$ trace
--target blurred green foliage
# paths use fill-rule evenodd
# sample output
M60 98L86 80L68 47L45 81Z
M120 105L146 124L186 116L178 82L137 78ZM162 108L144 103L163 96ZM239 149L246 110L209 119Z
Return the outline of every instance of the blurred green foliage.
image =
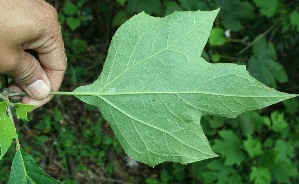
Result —
M94 109L75 100L66 97L58 98L31 115L31 122L19 124L21 133L21 141L25 148L48 173L67 184L76 183L87 183L93 181L109 182L105 180L92 180L90 173L100 170L100 177L115 179L130 183L162 184L173 183L206 183L228 184L250 183L259 184L282 183L299 183L299 106L298 99L292 99L259 111L245 113L234 119L207 116L203 117L202 126L211 143L213 150L221 156L217 158L186 165L182 165L174 163L164 163L153 169L139 163L137 170L126 165L125 156L122 149L104 120L93 115ZM111 38L118 27L135 14L142 11L155 16L166 16L174 11L205 10L221 9L214 26L203 56L212 62L225 62L246 65L249 72L257 79L267 85L288 93L298 93L299 87L298 81L299 75L299 0L293 0L150 0L107 0L93 1L89 0L69 1L54 1L48 1L55 6L59 13L59 20L62 27L68 61L68 68L62 90L70 91L80 85L86 84L97 78L102 68ZM0 183L5 183L13 155L8 153L4 160L0 160ZM46 161L44 155L48 155Z

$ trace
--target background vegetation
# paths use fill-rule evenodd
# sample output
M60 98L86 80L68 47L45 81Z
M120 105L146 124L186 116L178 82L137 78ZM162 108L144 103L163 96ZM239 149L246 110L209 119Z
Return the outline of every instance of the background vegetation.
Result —
M84 104L72 97L62 97L58 96L48 104L32 113L29 122L17 122L20 138L24 149L31 154L43 169L52 176L67 184L86 183L144 183L148 184L165 183L216 183L220 184L229 183L253 183L257 184L280 183L299 183L299 109L298 99L292 99L259 111L245 113L234 119L228 119L206 116L201 123L213 149L221 157L187 165L172 163L165 163L153 168L129 159L114 136L108 124L101 116L95 108ZM256 78L267 85L288 93L299 93L299 60L299 0L141 0L104 0L94 1L88 0L68 1L48 0L59 11L59 20L62 26L68 60L68 68L61 91L70 91L81 85L87 84L95 80L100 74L111 39L117 28L133 15L142 11L155 16L165 16L175 11L188 10L212 10L220 7L221 11L217 18L203 56L211 62L225 62L246 65L249 72ZM13 151L0 161L0 183L6 183L8 179Z

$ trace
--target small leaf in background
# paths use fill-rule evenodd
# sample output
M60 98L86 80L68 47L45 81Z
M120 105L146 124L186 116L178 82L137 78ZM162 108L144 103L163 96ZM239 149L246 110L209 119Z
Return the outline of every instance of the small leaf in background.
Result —
M299 104L297 100L295 99L288 99L290 100L283 101L284 106L286 107L286 111L291 114L296 114L294 113L298 112L299 108Z
M249 21L247 20L252 20L255 16L254 8L250 2L243 1L237 0L222 0L220 1L212 1L214 9L215 8L220 8L220 12L219 16L220 22L226 30L228 29L232 31L238 31L244 28L243 23L244 20ZM241 11L236 11L239 10Z
M252 136L248 136L247 140L246 140L243 142L245 150L246 150L250 157L251 158L253 158L263 153L261 144L260 140L252 138Z
M127 1L128 0L117 0L117 3L123 6L124 6Z
M181 7L185 10L189 11L192 10L190 11L203 10L207 10L209 9L206 3L206 2L194 0L178 0L180 4ZM219 8L218 6L217 8Z
M65 23L66 19L65 15L61 13L59 13L58 16L59 23L62 25Z
M244 66L224 63L218 64L212 64L207 62L200 57L207 42L209 34L216 16L219 10L212 11L176 12L163 18L153 17L143 13L134 16L119 28L113 37L102 73L98 79L92 84L77 88L74 92L78 93L77 97L84 102L98 107L107 121L111 126L116 136L127 154L133 159L153 166L161 162L170 161L184 163L189 163L210 158L217 156L212 150L200 124L200 120L203 115L217 115L227 117L235 117L242 112L261 108L297 96L279 92L264 85L251 77ZM229 134L227 139L232 139L234 157L227 155L227 164L240 163L244 156L239 150L243 143L234 135ZM226 146L232 146L225 141Z
M273 151L265 151L261 156L257 157L256 161L259 166L267 168L270 171L272 178L278 181L275 183L291 183L290 179L298 176L298 172L296 167L296 163L295 165L292 160L287 157L286 158L282 160L280 159L276 160L278 154L279 156L280 152L279 154L280 150L274 150L276 151L271 150Z
M219 153L223 156L225 157L225 165L231 165L235 164L240 165L241 163L244 159L244 155L241 149L242 144L242 140L233 132L229 130L223 130L219 132L219 134L222 139L216 139L214 144L212 147L215 152Z
M27 121L28 121L28 117L27 114L33 110L36 106L24 104L18 103L16 103L14 107L15 107L17 118L20 119Z
M294 158L295 156L295 147L290 143L283 140L277 140L275 143L275 145L274 150L278 153L275 159L275 161L287 161L291 158Z
M176 2L175 2L169 1L171 2L165 2L164 5L166 8L164 15L165 13L165 15L169 15L176 11L182 11L182 9L180 5Z
M259 7L259 10L261 14L266 16L270 18L271 17L274 15L278 6L278 0L253 0L256 6Z
M250 112L246 112L239 115L236 119L240 125L242 131L244 136L248 136L253 134L256 130L259 134L263 129L264 123L263 118L258 112L254 111L248 111Z
M248 63L248 70L251 75L261 82L268 86L274 87L275 89L277 80L280 83L284 83L288 82L288 76L283 66L279 63L277 61L276 53L272 43L267 43L267 42L265 38L264 38L259 41L253 46L253 50L254 56L251 57Z
M33 183L42 184L60 184L60 182L56 180L47 174L37 165L32 157L27 153L23 150L21 149L21 150L17 151L13 160L12 165L11 171L9 179L8 184L20 184L18 183L25 184L35 184Z
M271 112L270 118L272 123L270 128L274 131L277 132L281 132L286 128L288 127L288 123L287 122L284 118L284 114L277 111L276 111L272 113Z
M85 51L88 46L86 41L81 39L76 38L72 40L72 49L73 53L77 55L81 54Z
M81 20L79 18L69 17L68 17L66 21L66 23L71 30L73 31L77 29L81 24Z
M119 10L113 19L112 26L114 27L118 27L120 26L128 20L131 16L127 11L128 10L121 10L120 12Z
M13 139L17 137L16 129L13 123L9 117L7 116L6 111L8 104L5 102L0 102L0 149L0 160L2 159L4 155L8 150L11 145Z
M161 1L159 0L127 0L128 4L127 6L127 10L131 13L139 13L144 11L145 13L150 14L160 14L161 8L162 8Z
M296 28L297 32L299 32L299 15L298 10L294 10L290 15L290 24L294 27Z
M271 175L268 169L263 167L252 167L251 170L250 177L250 181L254 183L255 184L270 184L272 180Z
M214 129L218 128L221 128L224 124L226 119L222 117L217 117L217 116L215 117L211 117L209 121L210 127L212 128L216 128Z
M214 62L219 62L221 58L220 54L216 53L215 53L211 55L211 60Z
M212 29L210 34L209 41L210 45L215 46L219 46L224 45L224 44L226 40L224 36L224 32L223 29L219 28L215 27L217 28L214 28Z
M224 165L220 160L212 160L207 166L207 167L209 170L203 173L204 181L204 183L208 183L227 184L238 184L242 183L242 180L238 172L231 166Z
M66 15L71 16L72 16L76 13L77 9L78 9L76 5L75 5L70 1L66 1L63 7L63 11Z

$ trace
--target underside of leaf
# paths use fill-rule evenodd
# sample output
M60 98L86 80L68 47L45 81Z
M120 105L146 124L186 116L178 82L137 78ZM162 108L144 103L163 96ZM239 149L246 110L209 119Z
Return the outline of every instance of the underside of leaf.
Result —
M176 12L163 18L152 17L144 13L140 13L129 20L119 28L112 40L105 65L101 75L93 84L77 88L75 91L78 98L87 103L98 107L105 118L110 124L114 132L127 154L134 159L153 166L166 161L189 163L210 158L217 156L212 150L200 124L201 117L208 114L229 117L235 117L245 111L259 109L295 96L277 91L262 84L249 75L244 66L233 64L209 64L200 56L206 43L215 18L219 10L207 12L200 11L190 12Z

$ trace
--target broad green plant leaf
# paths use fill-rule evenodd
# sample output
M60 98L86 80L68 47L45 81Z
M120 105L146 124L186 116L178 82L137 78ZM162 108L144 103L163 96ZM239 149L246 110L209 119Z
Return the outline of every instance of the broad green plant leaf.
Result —
M12 168L9 179L8 184L56 184L60 184L60 182L56 180L47 174L37 165L32 157L27 153L23 150L22 149L18 151L17 151L13 160L12 164Z
M290 15L289 20L290 18L290 23L295 29L296 27L297 32L299 32L299 14L298 10L294 10Z
M32 111L35 107L36 106L19 103L16 103L14 106L16 111L17 118L20 119L27 121L28 121L28 118L27 114Z
M225 161L224 164L227 165L231 165L235 164L240 165L241 163L244 159L244 155L241 149L242 141L235 133L229 130L221 130L223 131L219 131L219 134L222 139L217 139L216 138L215 143L213 146L213 150L215 150L215 152L220 153L225 157Z
M244 66L233 64L210 64L200 57L207 41L214 20L219 10L214 11L176 12L163 18L157 18L141 13L133 17L120 27L114 36L110 46L106 62L101 75L93 84L77 88L73 93L81 100L99 108L104 117L110 124L114 132L127 154L134 159L152 166L162 162L169 161L184 163L189 163L210 158L217 156L212 150L200 124L201 117L208 114L229 117L235 117L245 111L259 109L295 96L276 91L259 82L249 75Z
M204 181L204 183L208 183L225 184L238 184L242 183L242 179L240 175L237 170L235 170L233 166L228 166L221 162L222 161L218 159L216 160L217 159L213 160L207 165L207 171L203 173Z
M76 13L78 9L76 5L75 5L71 2L70 1L66 1L63 7L63 11L66 15L71 16L72 16Z
M274 151L266 151L260 156L256 158L257 165L259 165L266 168L270 171L271 175L277 182L278 183L293 183L289 181L291 178L295 178L298 177L298 169L294 163L294 160L289 159L291 158L286 157L283 159L278 159L277 161L277 155L280 155L279 149Z
M250 181L254 183L255 184L270 184L272 179L271 176L271 175L268 169L263 167L252 167L250 175Z
M4 155L8 150L11 145L13 139L17 137L16 129L13 123L8 116L7 117L6 110L8 105L7 102L0 102L0 160L2 159Z
M81 24L81 20L78 18L73 17L69 17L66 19L66 23L68 26L72 31L76 30Z
M222 1L217 0L213 0L208 3L212 5L212 7L216 8L220 7L221 10L219 16L220 21L219 22L223 25L225 29L228 29L232 31L238 31L244 28L243 24L247 21L254 19L255 15L254 8L250 2L249 1L233 0L220 0Z
M270 18L271 17L274 15L278 6L279 2L278 0L253 0L253 1L256 5L256 6L260 8L260 11L261 15L264 15Z
M244 147L248 154L249 154L250 158L253 158L263 153L262 148L262 146L260 140L256 139L255 140L252 136L248 136L247 138L248 139L243 142Z
M277 58L275 50L273 44L267 42L265 38L264 38L259 41L253 46L253 51L254 55L250 58L248 65L248 70L252 76L253 76L258 80L266 85L276 88L276 80L280 83L284 83L288 82L288 76L283 66L278 62L277 63Z

